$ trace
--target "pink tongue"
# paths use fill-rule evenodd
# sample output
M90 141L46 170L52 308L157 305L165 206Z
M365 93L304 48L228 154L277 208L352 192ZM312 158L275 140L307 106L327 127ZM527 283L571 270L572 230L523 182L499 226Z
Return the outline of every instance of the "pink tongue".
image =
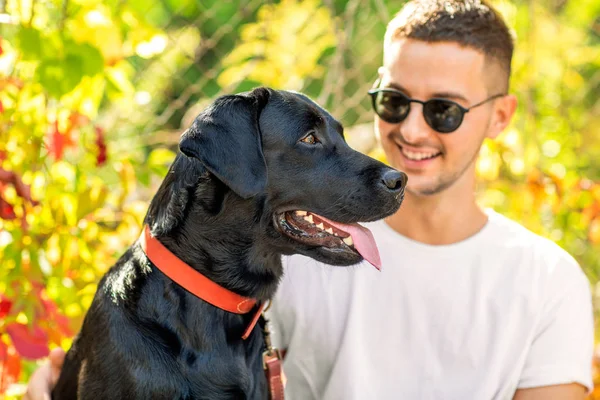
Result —
M377 246L370 230L358 224L345 224L333 221L318 215L317 217L332 226L349 234L352 238L355 248L361 255L365 259L379 270L381 269L381 261Z

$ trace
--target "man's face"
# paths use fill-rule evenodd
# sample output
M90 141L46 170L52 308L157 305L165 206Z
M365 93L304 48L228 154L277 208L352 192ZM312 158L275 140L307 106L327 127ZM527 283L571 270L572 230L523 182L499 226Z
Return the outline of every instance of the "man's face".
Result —
M425 122L422 104L411 103L409 113L405 120L396 124L387 123L375 115L375 125L383 149L391 166L408 173L407 191L417 195L429 195L441 192L462 178L467 180L475 173L474 163L484 139L498 133L491 133L489 128L494 105L492 101L468 111L458 129L448 134L438 133ZM472 49L462 47L452 42L432 43L409 39L402 39L393 41L386 51L385 61L381 73L380 87L397 88L409 97L423 101L433 98L445 98L454 101L467 108L497 93L489 93L484 78L484 55Z

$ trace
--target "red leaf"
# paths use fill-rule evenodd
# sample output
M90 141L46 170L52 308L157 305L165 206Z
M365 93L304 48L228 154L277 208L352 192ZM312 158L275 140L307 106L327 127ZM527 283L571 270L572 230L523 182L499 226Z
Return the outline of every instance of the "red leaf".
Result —
M0 113L3 113L4 111L4 107L2 101L0 101ZM0 56L1 54L1 47L0 49Z
M31 194L30 187L24 184L22 178L14 172L5 170L2 168L0 168L0 190L3 183L12 184L15 188L17 195L35 205L39 204L38 202L32 199Z
M0 195L0 218L6 220L13 220L17 217L14 211L14 207L9 203Z
M25 324L14 323L7 325L6 330L10 337L17 351L21 356L32 359L38 359L49 355L48 340L47 334L40 328L35 325L31 331Z
M21 370L21 362L20 358L13 347L8 347L4 342L0 341L0 394L4 393L9 386L14 383L17 383Z
M49 133L49 141L48 145L49 153L53 156L55 160L61 160L63 157L64 151L66 147L73 146L73 142L68 134L69 133L60 133L58 125L58 121L55 121Z
M49 153L53 156L56 161L62 159L65 145L65 137L60 132L58 128L58 123L56 122L53 127L50 133Z
M107 159L107 146L105 140L104 133L102 128L96 126L95 128L97 136L96 140L96 144L98 147L97 162L97 166L100 166L106 163Z
M4 319L9 313L12 307L13 302L3 295L0 295L0 320Z
M61 334L65 336L69 337L73 336L73 331L71 330L68 318L61 313L58 307L54 301L48 297L44 287L40 284L36 282L33 282L34 289L36 290L37 295L40 299L42 303L43 307L44 313L43 317L55 322L57 324Z

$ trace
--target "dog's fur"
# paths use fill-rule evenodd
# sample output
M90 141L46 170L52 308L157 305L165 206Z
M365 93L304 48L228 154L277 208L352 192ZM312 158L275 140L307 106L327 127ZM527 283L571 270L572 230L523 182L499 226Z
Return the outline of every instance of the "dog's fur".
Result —
M347 223L380 219L396 211L401 203L406 176L377 161L351 149L345 142L341 125L327 112L302 94L259 88L249 93L221 97L198 116L192 125L182 136L180 150L150 205L145 220L154 236L179 258L215 282L241 295L264 301L272 297L282 275L281 255L300 253L333 265L351 265L363 260L357 253L330 250L301 243L285 235L276 227L275 216L284 211L309 210L336 221ZM240 336L254 314L238 315L221 310L192 295L163 275L146 257L136 241L103 278L80 331L67 355L60 378L53 392L53 399L144 399L267 399L267 385L262 365L263 337L261 326L256 326L247 341ZM320 143L308 144L299 140L312 131Z

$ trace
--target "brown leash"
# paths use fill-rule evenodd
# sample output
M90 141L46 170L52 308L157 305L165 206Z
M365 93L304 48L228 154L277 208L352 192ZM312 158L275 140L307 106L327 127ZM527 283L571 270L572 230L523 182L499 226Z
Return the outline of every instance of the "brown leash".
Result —
M263 312L262 317L264 321L263 333L266 350L263 353L263 366L269 387L269 400L284 400L284 395L283 372L281 364L282 357L280 351L272 346L269 327L269 322Z

